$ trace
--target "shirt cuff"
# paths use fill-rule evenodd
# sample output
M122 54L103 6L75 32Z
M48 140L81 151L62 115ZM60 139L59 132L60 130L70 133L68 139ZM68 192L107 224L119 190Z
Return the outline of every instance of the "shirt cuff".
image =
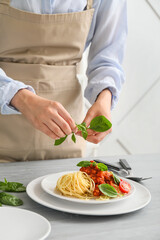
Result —
M119 95L120 91L118 90L112 77L107 77L106 79L98 82L89 83L85 90L84 95L91 104L92 106L96 100L98 95L105 89L109 89L112 94L111 110L113 110L118 101L119 97Z
M21 114L17 109L10 105L10 103L12 99L19 90L23 89L27 89L32 92L35 93L35 91L32 86L28 85L26 85L23 83L18 81L14 81L14 83L9 83L9 89L6 90L5 98L1 107L1 114L5 115L16 114Z

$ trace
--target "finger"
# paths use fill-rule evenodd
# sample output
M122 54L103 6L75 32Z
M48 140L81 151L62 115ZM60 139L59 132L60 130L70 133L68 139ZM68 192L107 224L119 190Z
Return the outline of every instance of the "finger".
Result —
M88 134L89 136L94 135L97 133L97 132L91 129L87 129Z
M102 133L100 134L89 136L88 136L86 140L89 142L91 142L95 144L97 144L103 140L106 135L107 134Z
M73 120L70 115L62 105L61 105L59 109L58 110L59 115L68 123L72 131L75 131L76 127L76 125L74 121Z
M55 139L59 139L59 137L54 133L44 124L42 124L39 128L39 130L46 134L47 135L51 138L57 140Z
M89 126L91 121L95 116L90 110L87 112L87 114L83 122L85 122L87 127Z
M54 122L58 125L65 134L66 135L70 135L72 132L71 128L67 122L59 115L56 115L54 118Z
M59 127L53 120L49 120L49 121L43 123L51 130L49 131L51 131L57 136L60 138L65 137L66 134L62 131Z

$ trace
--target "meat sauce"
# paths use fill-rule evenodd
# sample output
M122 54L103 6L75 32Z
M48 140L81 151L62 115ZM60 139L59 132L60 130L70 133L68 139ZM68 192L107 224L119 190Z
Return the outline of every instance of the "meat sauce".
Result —
M113 176L112 172L106 171L102 171L97 167L99 166L94 166L91 164L90 166L86 167L82 167L81 166L80 171L87 173L90 177L91 178L94 180L95 184L95 188L93 194L95 196L99 196L103 195L100 190L99 191L98 185L102 184L106 184L106 183L111 185L111 186L115 187L114 179Z

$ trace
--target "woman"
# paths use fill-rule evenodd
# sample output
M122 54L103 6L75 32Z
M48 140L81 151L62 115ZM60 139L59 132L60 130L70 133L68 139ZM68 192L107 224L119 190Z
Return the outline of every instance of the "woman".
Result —
M88 126L93 117L99 115L103 115L110 119L111 117L111 109L117 101L122 84L124 80L124 75L121 66L126 35L127 30L126 25L126 4L125 0L117 1L119 0L69 0L65 1L61 0L44 1L36 0L25 1L11 0L0 0L0 105L1 109L0 122L0 160L5 161L38 160L43 159L63 158L72 157L81 157L83 153L85 141L79 136L76 145L68 139L60 146L54 146L54 140L76 131L75 122L80 123L84 120ZM89 100L92 105L85 117L83 117L83 97L81 87L76 76L78 65L82 57L84 50L88 47L91 42L88 63L87 75L88 77L88 84L85 90L85 97ZM101 133L96 133L90 130L87 140L94 143L100 142L109 132Z

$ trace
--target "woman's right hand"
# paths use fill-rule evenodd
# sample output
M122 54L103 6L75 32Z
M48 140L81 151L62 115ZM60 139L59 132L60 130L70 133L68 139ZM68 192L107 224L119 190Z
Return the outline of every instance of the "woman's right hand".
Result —
M76 131L76 126L73 120L70 115L60 103L55 101L48 100L44 98L38 96L26 89L20 89L12 99L10 104L22 113L32 124L35 128L41 131L53 139L58 139L62 137L65 137L66 133L68 135Z

